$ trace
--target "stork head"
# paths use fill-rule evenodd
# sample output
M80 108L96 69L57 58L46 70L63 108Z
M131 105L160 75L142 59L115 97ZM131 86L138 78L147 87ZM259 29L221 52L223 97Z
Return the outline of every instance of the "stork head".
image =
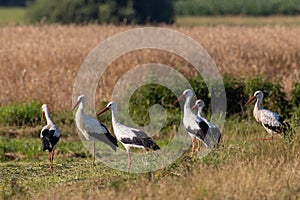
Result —
M41 106L42 112L47 112L48 108L48 105L46 104L44 104Z
M48 113L48 108L47 104L43 104L41 108L42 111L41 122L43 122L44 116L47 111Z
M193 93L191 89L186 89L182 94L182 95L177 98L177 100L172 104L174 105L179 102L184 98L190 97L190 99L193 95Z
M86 103L86 97L84 95L80 95L79 97L78 95L77 101L73 108L72 107L72 111L76 109L78 107L79 103L82 103L84 106Z
M205 104L203 100L199 99L200 100L197 100L192 108L193 109L194 109L198 108L202 110L204 108Z
M110 109L114 110L114 112L117 108L117 104L115 102L111 102L107 104L107 106L97 113L97 117L98 116Z
M263 92L259 90L257 91L256 91L252 97L246 102L245 106L249 104L254 100L256 99L261 100L263 97Z

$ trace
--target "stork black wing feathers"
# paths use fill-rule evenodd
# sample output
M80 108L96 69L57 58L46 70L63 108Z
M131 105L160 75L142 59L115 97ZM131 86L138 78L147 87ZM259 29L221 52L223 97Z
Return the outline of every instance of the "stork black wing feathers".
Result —
M123 142L125 144L133 144L141 146L144 146L146 148L150 148L154 150L159 150L160 148L152 139L151 137L133 137L131 138L121 138L121 142ZM133 129L133 131L136 135L140 135L144 134L145 136L145 133L141 131L134 131Z
M280 126L276 126L268 124L264 124L266 123L262 124L267 128L277 133L283 133L284 135L285 136L290 135L290 136L294 134L294 131L288 122L286 122L284 118L280 116L278 116L278 121L279 121L281 125Z
M43 148L43 152L44 151L48 150L50 152L52 151L54 146L58 143L59 139L59 137L56 137L54 136L55 130L44 129L42 133L42 137L41 140Z
M117 147L118 147L117 140L117 139L110 134L107 128L103 125L101 126L105 127L106 131L106 132L102 134L96 133L89 133L91 137L96 138L94 139L99 140L110 146L115 152Z
M204 140L208 132L209 128L209 127L205 121L201 121L196 123L199 125L199 129L193 129L190 127L187 128L187 131L193 134L197 137L201 139L202 140Z

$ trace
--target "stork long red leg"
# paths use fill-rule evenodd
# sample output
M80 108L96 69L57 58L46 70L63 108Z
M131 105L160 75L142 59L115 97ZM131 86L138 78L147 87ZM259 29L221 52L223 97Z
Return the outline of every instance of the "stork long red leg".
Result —
M198 146L197 151L200 152L201 144L200 145L200 140L198 140Z
M52 156L50 152L48 150L48 158L50 162L50 172L53 172L52 160Z
M192 156L194 152L195 142L195 138L193 136L192 141L192 145L191 156Z
M55 151L54 149L51 154L51 170L50 168L51 172L53 172L53 163Z

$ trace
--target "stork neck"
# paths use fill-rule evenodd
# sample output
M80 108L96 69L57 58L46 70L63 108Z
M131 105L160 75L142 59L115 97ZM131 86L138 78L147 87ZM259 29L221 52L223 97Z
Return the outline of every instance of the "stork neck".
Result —
M184 106L184 112L189 111L190 110L190 106L191 98L190 96L187 96L186 99Z
M47 109L46 111L45 109L44 114L46 119L47 125L54 124L54 123L50 117L50 115Z
M257 110L261 109L260 103L261 105L262 98L257 98L257 101L256 101L254 109Z
M84 109L85 107L83 103L81 101L78 106L77 112L76 113L76 117L77 115L82 116L83 113L84 115Z
M112 123L113 125L117 123L117 108L112 108L112 113L111 111L112 115Z
M198 116L202 116L202 115L201 112L202 114L202 109L204 108L200 107L198 109L198 113L197 114Z
M85 107L83 103L81 102L80 102L78 107L78 111L79 110L83 111Z

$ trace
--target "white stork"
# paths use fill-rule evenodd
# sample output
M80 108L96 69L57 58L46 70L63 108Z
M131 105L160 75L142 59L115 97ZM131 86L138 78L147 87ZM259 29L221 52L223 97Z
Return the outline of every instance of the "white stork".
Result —
M118 122L117 117L117 104L114 102L110 102L106 107L99 112L98 112L97 116L98 116L110 109L111 109L112 113L112 124L114 132L117 138L122 144L125 148L127 152L128 156L128 169L130 169L131 165L131 161L130 148L132 147L145 149L148 151L149 149L153 149L155 151L160 149L160 147L144 132L140 130L134 128L128 127Z
M184 110L183 123L185 127L192 139L192 151L191 153L193 156L195 144L194 143L196 138L199 141L197 150L200 151L200 140L204 143L206 147L211 148L215 145L214 142L206 135L210 132L209 129L210 128L208 124L203 118L198 116L193 113L190 107L190 103L193 96L193 94L192 90L189 89L185 90L181 96L179 96L177 100L173 103L174 105L178 102L185 98ZM219 142L219 137L218 140Z
M260 105L264 95L262 91L259 90L254 93L254 95L246 102L245 106L249 104L256 99L258 99L257 100L254 107L253 114L257 122L261 123L267 132L273 136L275 134L279 134L283 133L285 135L288 130L290 127L288 123L284 122L284 118L279 115L276 113L266 109L262 108L261 107ZM269 138L264 138L265 141Z
M198 100L197 100L192 108L192 110L198 108L197 115L199 117L206 122L209 127L209 129L206 137L211 137L209 138L216 140L213 142L218 143L219 143L221 139L221 133L218 127L214 124L208 120L202 115L202 111L205 105L204 101L200 99ZM200 149L199 144L200 143L198 139L198 149Z
M41 140L43 148L43 152L44 151L48 150L48 158L50 162L50 171L53 172L53 162L54 158L55 148L60 138L60 131L58 127L55 124L50 117L49 111L48 110L48 106L45 104L43 104L41 108L42 108L42 115L41 119L42 123L45 116L47 124L47 125L42 128L40 135Z
M200 99L198 99L195 103L192 108L192 110L198 108L197 112L197 116L199 117L203 117L201 118L206 119L202 116L202 112L205 105L204 101Z
M78 106L78 108L75 115L75 120L76 126L77 128L87 141L88 140L93 140L93 159L92 161L94 166L96 148L95 147L95 140L99 140L110 146L116 152L117 142L116 138L111 135L106 127L97 120L85 114L84 110L86 102L86 98L84 95L80 95L78 98L77 102L72 109L72 111L76 109Z

